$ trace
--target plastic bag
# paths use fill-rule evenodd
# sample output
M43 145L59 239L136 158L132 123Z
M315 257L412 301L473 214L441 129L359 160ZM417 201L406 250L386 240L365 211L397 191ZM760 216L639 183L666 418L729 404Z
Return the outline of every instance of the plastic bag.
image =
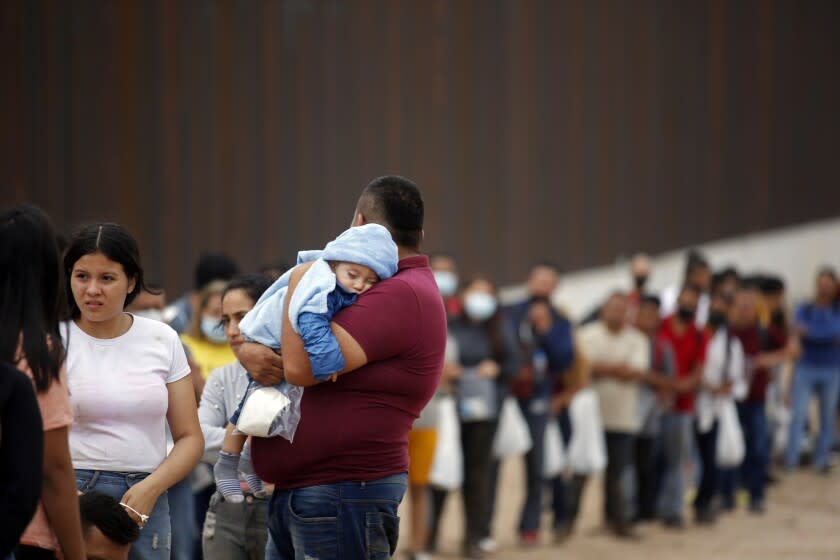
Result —
M273 437L280 436L292 442L301 417L300 406L304 389L285 382L274 386L262 386L252 381L249 386L242 404L236 424L236 431L246 435L261 437Z
M461 444L460 425L457 413L455 397L449 395L444 395L439 398L438 411L437 442L429 476L430 482L433 486L448 490L454 490L460 488L463 482L463 453Z
M527 423L515 398L508 396L503 402L499 416L499 421L493 444L493 457L500 459L527 453L532 447L533 443Z
M589 474L603 470L607 464L606 444L598 399L594 390L588 388L578 392L571 401L569 410L572 427L572 435L568 450L568 462L573 472L577 474Z
M742 430L734 401L730 398L721 403L718 416L718 430L716 454L716 463L723 468L730 468L740 466L745 456L745 444Z
M552 418L549 421L545 431L544 440L543 477L548 480L553 479L560 475L564 470L566 466L566 460L564 447L561 433L556 420Z

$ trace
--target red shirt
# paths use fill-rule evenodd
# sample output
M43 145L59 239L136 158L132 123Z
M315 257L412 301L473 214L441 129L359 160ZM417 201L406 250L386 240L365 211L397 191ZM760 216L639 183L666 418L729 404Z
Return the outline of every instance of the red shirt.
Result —
M346 481L369 481L408 471L407 436L415 420L437 389L442 370L447 329L443 303L426 257L419 256L400 260L398 273L392 278L379 283L333 318L361 345L369 362L358 370L341 376L336 383L326 382L306 389L301 404L301 418L293 444L282 438L254 438L252 456L256 472L264 480L285 489L296 488Z
M706 335L700 332L692 321L679 336L673 329L674 316L670 316L664 320L660 328L659 336L669 342L673 349L676 365L676 378L689 377L694 371L705 359L705 348L707 340ZM677 395L674 406L675 411L685 413L694 413L695 393Z

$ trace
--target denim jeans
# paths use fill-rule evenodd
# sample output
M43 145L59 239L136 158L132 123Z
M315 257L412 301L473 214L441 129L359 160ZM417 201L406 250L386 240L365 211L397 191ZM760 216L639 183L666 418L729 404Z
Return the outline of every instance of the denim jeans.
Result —
M812 394L816 392L819 398L820 424L814 464L816 468L824 468L828 466L831 447L834 443L835 431L835 418L840 387L840 368L835 366L819 367L799 363L793 379L792 392L792 414L788 444L785 455L785 465L790 468L798 466L803 433L807 419L809 402Z
M140 533L140 537L131 547L128 560L169 560L171 545L171 528L167 493L163 493L158 500L149 515L149 521ZM84 493L95 491L108 495L119 501L127 491L131 487L145 479L149 473L132 473L86 470L77 469L75 472L78 490Z
M263 560L266 552L266 546L268 538L267 517L268 499L258 498L250 494L246 494L244 503L227 503L218 491L211 498L202 534L203 560Z
M195 503L191 483L191 476L187 475L183 480L172 487L167 492L170 510L170 521L172 529L172 545L171 556L172 560L194 560L194 545L196 532L195 521Z
M545 480L543 474L544 452L544 441L545 433L549 419L548 398L538 398L525 401L518 401L523 414L528 426L533 444L531 450L525 455L526 477L526 496L521 515L519 527L520 532L539 531L541 518L545 485Z
M702 433L697 429L696 434L697 446L701 464L701 478L697 494L694 503L695 510L700 513L709 511L713 499L718 491L719 475L720 470L717 465L717 440L718 426L716 421L708 432Z
M693 415L689 413L670 412L663 416L662 442L665 454L665 472L659 500L659 506L660 516L667 520L682 519L685 491L685 470L692 451Z
M270 557L285 560L333 560L390 559L396 549L399 532L398 508L406 491L407 472L368 482L343 482L286 490L276 489L268 504L268 525L275 552Z
M738 410L745 441L745 457L741 469L742 483L748 490L753 504L763 503L767 478L769 455L769 446L767 428L767 419L764 403L750 402L738 403Z
M605 474L604 511L605 520L610 524L616 527L625 527L631 524L635 516L635 434L606 431L605 435L608 460Z

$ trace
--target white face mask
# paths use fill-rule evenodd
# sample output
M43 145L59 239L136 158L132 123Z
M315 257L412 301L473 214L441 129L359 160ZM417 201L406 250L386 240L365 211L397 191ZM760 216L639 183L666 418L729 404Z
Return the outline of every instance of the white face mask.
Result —
M475 292L467 295L464 301L464 310L467 316L474 321L479 322L485 321L493 316L496 312L498 305L496 300L492 295L479 292Z
M458 278L455 273L448 271L434 271L434 277L442 296L445 297L449 297L454 296L457 290Z
M204 335L212 342L220 344L227 342L227 340L225 336L223 327L220 325L219 320L215 318L203 317L201 321L201 329Z
M158 309L144 309L133 312L135 316L141 317L161 322L164 322L163 312Z

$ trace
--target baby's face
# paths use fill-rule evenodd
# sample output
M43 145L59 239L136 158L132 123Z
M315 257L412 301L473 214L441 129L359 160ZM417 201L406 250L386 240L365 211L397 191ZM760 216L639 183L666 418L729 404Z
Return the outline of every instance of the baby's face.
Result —
M370 268L359 264L346 262L340 262L335 265L335 272L338 283L346 290L351 293L362 294L368 290L380 280L377 274Z

